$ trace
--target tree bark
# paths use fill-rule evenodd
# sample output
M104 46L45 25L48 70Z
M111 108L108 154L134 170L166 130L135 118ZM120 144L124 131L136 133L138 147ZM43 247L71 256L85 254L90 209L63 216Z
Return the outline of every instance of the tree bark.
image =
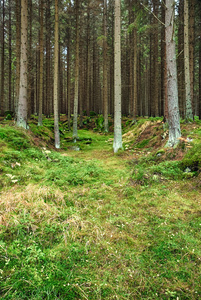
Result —
M73 127L73 136L75 140L76 140L78 136L77 129L78 108L78 101L79 83L79 44L80 40L79 27L79 2L80 1L76 0L75 4L76 6L76 28L76 52L75 71L75 82L74 101L74 108Z
M199 103L199 117L201 120L201 16L200 14L199 21L199 101L198 99ZM201 2L199 5L199 6L201 10Z
M159 78L158 59L158 43L159 39L158 32L158 21L154 16L153 21L154 30L153 37L153 79L153 98L154 106L153 104L154 109L153 114L155 116L159 116ZM154 13L157 18L158 16L158 2L159 1L155 0L153 2L153 13Z
M190 83L191 95L192 109L195 113L195 108L194 89L194 58L195 40L195 0L191 0L189 3L190 7L189 5L189 58L190 76Z
M184 46L184 5L183 0L180 0L178 6L178 24L178 56L177 60L178 80L178 87L179 105L180 113L182 118L186 117L185 116L185 86L184 67L184 50L183 52Z
M43 104L43 66L44 54L43 50L44 46L43 35L43 9L44 5L43 0L40 0L40 28L39 43L40 59L40 63L39 80L39 104L38 121L38 126L42 126L42 122Z
M50 88L51 84L50 67L51 61L50 56L51 58L50 41L50 36L48 33L48 31L51 25L50 20L50 15L51 17L50 10L50 0L47 0L46 13L46 116L50 116L50 107L52 106L51 95L51 90Z
M58 6L58 0L55 0L55 36L54 55L54 124L55 144L55 148L59 149L60 148L60 144L59 125L59 117L58 110L59 112L58 101L58 69L59 61L58 63L59 55L59 25Z
M10 111L14 110L13 109L12 94L12 71L11 67L12 61L12 48L11 44L12 40L11 19L11 0L9 0L9 30L8 28L9 34L9 62L8 66L9 64L8 70L9 68L9 89L8 102L9 106L8 106Z
M168 104L168 112L169 134L169 139L167 145L171 147L175 146L179 141L179 137L181 136L180 123L179 111L178 102L178 94L177 79L176 56L175 44L174 35L174 0L166 0L166 14L165 18L166 34L166 50L167 72L167 82Z
M190 72L189 53L189 5L188 0L184 0L184 56L185 76L185 93L186 99L186 120L193 119L193 115L191 97L190 77Z
M67 53L67 102L68 110L67 108L68 116L68 129L70 132L71 126L70 122L71 120L71 67L70 63L71 59L70 46L70 31L69 34L68 42Z
M3 0L2 5L2 25L1 42L2 43L1 50L1 87L0 102L0 106L1 114L3 117L4 113L4 91L5 73L4 75L5 69L5 61L5 29L5 1Z
M104 34L103 45L103 99L104 117L104 128L105 132L107 132L109 131L108 120L108 86L107 84L108 80L108 76L107 72L108 64L107 45L107 0L103 0L104 2L103 22L103 26L104 30L103 29Z
M121 116L121 1L119 0L115 0L115 16L114 37L114 108L114 140L113 147L114 153L117 153L119 149L123 149L122 144L122 137Z
M27 81L27 67L28 63L27 56L27 43L28 37L27 39L28 18L28 1L26 0L21 0L21 41L20 62L20 76L19 97L18 111L17 118L17 125L26 129L27 129L27 96L28 92Z

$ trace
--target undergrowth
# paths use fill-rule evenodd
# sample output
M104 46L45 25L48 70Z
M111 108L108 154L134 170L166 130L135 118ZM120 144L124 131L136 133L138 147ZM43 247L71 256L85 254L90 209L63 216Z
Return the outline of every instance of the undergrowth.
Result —
M130 152L113 155L111 150L110 135L99 134L85 130L79 131L80 140L79 145L82 149L78 151L71 150L70 134L63 130L63 150L66 146L69 151L55 151L50 143L36 148L33 136L12 126L0 126L0 143L1 147L0 164L0 293L1 299L38 299L151 299L187 299L196 300L201 298L200 278L201 270L201 248L200 235L201 221L200 206L201 202L200 189L196 181L200 174L201 148L198 139L191 133L193 140L189 149L183 147L170 153L163 149L157 149L145 155L142 148L137 148L136 157L132 157L136 153ZM176 160L177 151L182 151L182 159ZM41 128L42 141L44 141L43 129ZM143 155L139 156L139 149ZM85 144L89 140L91 144Z

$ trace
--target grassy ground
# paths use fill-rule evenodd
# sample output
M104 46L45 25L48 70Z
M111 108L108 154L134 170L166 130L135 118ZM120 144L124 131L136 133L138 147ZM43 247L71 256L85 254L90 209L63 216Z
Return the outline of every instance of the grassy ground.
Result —
M12 123L3 123L0 127L0 293L1 299L133 299L201 299L201 293L201 209L201 181L200 170L201 156L200 137L201 133L199 122L182 126L183 139L177 149L172 150L164 148L165 142L161 137L165 131L161 120L141 120L131 127L125 125L124 145L127 150L115 156L112 151L112 136L84 129L79 131L80 140L74 145L70 134L61 123L62 150L56 152L52 145L52 123L46 120L45 126L39 129L34 123L30 124L31 130L28 134L22 130L17 130Z

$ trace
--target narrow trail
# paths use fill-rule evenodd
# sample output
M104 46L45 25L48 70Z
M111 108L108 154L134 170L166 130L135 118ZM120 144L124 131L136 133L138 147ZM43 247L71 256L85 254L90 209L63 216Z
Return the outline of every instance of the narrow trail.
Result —
M96 165L100 167L116 182L122 181L126 181L128 178L128 162L130 159L128 153L125 152L118 155L117 155L113 153L112 144L105 141L105 138L101 138L103 139L98 141L94 140L93 145L91 148L78 151L69 150L61 153L64 156L72 157L77 159L81 159L87 162L91 161L92 162Z

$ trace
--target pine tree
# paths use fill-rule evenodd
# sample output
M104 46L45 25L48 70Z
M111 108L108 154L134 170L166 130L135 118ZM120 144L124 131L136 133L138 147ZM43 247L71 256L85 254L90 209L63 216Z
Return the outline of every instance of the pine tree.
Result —
M121 65L121 1L119 0L115 0L115 13L114 44L114 62L115 60L114 69L114 141L113 145L114 153L117 153L119 149L123 149L122 144L122 137L121 116Z

